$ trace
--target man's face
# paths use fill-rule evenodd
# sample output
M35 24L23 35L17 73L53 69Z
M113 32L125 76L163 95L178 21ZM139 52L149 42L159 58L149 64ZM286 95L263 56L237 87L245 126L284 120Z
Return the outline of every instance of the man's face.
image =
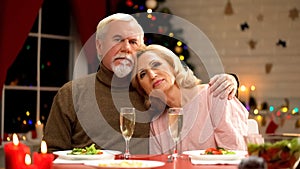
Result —
M129 74L132 70L134 66L135 54L136 49L140 46L142 42L140 40L141 32L138 26L134 22L118 21L112 21L105 27L106 31L102 40L98 40L97 45L98 54L102 55L102 62L104 66L115 73L120 78L125 76Z

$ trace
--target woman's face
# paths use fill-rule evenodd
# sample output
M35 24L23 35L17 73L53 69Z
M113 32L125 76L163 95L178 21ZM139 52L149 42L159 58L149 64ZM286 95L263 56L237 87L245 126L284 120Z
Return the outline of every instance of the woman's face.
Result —
M165 93L174 85L175 79L173 68L169 65L167 61L161 58L154 53L149 51L148 51L144 53L138 58L138 75L137 73L138 78L138 82L139 82L141 86L148 95L152 92L152 90L156 89L160 90Z

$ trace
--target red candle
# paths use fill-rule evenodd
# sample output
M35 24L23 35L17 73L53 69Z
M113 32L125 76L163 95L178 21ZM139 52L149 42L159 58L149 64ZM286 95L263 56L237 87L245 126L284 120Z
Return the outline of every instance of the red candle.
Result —
M37 169L39 168L35 165L31 164L31 158L29 154L26 154L25 157L25 165L21 168L24 169Z
M10 142L4 145L5 159L5 168L8 169L19 169L25 165L24 161L25 157L26 154L30 154L30 148L24 144L20 143L16 134L13 134L13 142Z
M47 153L47 146L45 141L43 140L41 143L41 153L39 153L35 152L33 155L34 160L34 164L38 166L39 169L50 169L52 166L54 158L54 155L52 154Z

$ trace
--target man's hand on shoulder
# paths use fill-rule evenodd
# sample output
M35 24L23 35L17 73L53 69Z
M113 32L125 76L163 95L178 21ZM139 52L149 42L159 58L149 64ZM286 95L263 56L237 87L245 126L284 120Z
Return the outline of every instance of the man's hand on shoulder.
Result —
M223 73L225 74L219 74L215 75L211 78L209 83L210 87L210 91L212 92L214 97L215 97L219 96L221 99L228 98L229 100L233 98L236 94L237 93L238 85L237 77L233 75Z

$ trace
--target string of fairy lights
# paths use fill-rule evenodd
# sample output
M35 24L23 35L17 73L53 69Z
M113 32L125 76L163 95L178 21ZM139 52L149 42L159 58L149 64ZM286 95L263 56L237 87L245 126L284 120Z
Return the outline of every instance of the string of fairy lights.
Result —
M256 102L255 97L253 93L257 90L255 85L251 85L250 87L246 87L245 85L241 85L239 89L239 98L244 104L247 109L250 113L250 116L254 117L260 123L265 120L265 118L269 116L273 116L274 118L278 118L284 120L289 120L293 118L296 118L295 128L300 128L300 119L299 115L300 115L298 106L295 106L291 107L289 103L289 99L286 98L284 99L285 103L279 106L273 105L269 105L265 102L260 105L257 105Z
M169 35L169 38L173 38L175 35L178 36L178 34L182 33L181 30L176 30L172 29L172 26L167 18L163 21L158 21L159 18L155 16L152 12L157 11L159 12L171 14L170 9L166 8L159 8L159 4L165 0L143 0L145 1L137 0L124 0L124 4L126 8L120 9L119 8L119 12L124 12L132 14L134 13L147 12L147 16L149 27L152 27L159 34L163 33ZM280 106L270 105L265 104L264 106L253 104L253 100L255 103L255 97L251 95L256 89L255 85L250 86L249 88L242 84L239 90L240 101L244 101L244 104L251 114L258 121L262 121L266 119L264 118L273 114L278 118L285 119L298 118L299 112L299 107L290 107L288 104ZM163 45L173 51L180 59L186 63L189 57L188 49L187 45L179 41L175 40L171 41L168 39L162 39L161 37L153 36L149 36L145 35L145 44L150 44L154 43ZM224 14L227 15L233 15L233 8L229 0L225 7ZM295 124L300 128L300 119ZM186 64L192 69L193 71L193 65ZM249 28L249 25L245 24L246 28ZM145 20L145 17L140 20ZM259 18L263 17L261 14Z

